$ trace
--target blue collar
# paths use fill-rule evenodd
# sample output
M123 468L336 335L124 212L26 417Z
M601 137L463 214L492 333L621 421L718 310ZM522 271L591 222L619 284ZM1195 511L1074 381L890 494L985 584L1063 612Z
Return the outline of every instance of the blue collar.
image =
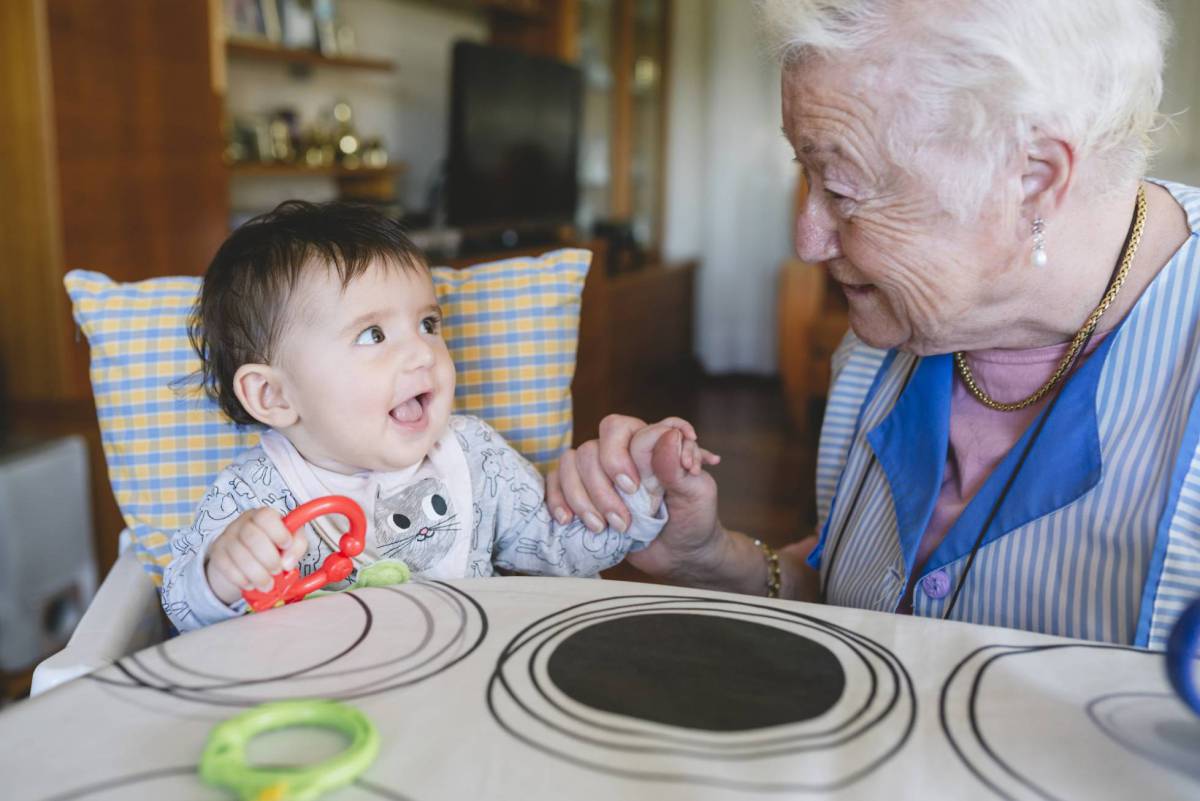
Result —
M889 413L866 437L887 478L895 510L898 534L906 565L906 572L910 573L920 540L930 520L941 485L946 463L952 378L952 355L938 355L921 359L907 385Z
M899 541L910 576L920 542L930 520L943 480L947 455L953 371L951 354L923 358L890 414L866 436L888 480L896 513ZM1061 395L983 540L984 545L1015 529L1075 501L1100 482L1101 460L1095 398L1106 357L1119 332L1119 326L1094 350L1060 390ZM996 467L931 556L924 570L929 572L967 556L1033 432L1039 415Z

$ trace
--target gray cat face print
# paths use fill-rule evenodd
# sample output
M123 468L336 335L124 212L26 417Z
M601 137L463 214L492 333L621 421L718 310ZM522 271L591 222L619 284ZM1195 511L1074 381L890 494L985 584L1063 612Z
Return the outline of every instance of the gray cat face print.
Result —
M448 490L441 481L433 477L428 477L388 495L377 494L373 518L378 551L383 558L403 560L413 571L423 571L437 563L449 552L460 529L457 512L452 507Z

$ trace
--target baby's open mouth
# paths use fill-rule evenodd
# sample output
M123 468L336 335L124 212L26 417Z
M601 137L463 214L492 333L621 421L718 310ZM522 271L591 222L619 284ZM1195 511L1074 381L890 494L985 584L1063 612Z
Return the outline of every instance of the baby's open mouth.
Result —
M425 416L425 410L432 397L432 391L427 391L410 398L393 408L390 412L392 419L399 423L409 425L421 422Z

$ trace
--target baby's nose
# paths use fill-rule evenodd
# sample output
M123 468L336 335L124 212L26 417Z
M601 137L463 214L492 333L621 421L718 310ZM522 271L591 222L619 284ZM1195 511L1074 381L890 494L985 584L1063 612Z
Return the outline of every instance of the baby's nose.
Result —
M405 349L404 358L404 362L406 369L418 369L432 366L435 359L433 348L427 343L422 340L417 340Z

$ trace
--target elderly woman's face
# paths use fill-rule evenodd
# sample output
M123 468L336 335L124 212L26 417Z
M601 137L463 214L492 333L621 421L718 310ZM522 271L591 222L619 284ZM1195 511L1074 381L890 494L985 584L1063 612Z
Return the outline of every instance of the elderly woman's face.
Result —
M932 181L924 183L893 164L883 145L893 118L893 93L853 88L846 71L827 64L803 63L783 70L783 128L809 178L810 190L796 222L796 252L802 260L822 264L844 291L849 303L851 327L866 343L883 348L899 347L921 354L945 352L962 347L976 338L974 310L988 307L996 267L1007 264L1010 256L997 244L1002 237L983 220L961 223L940 208Z

